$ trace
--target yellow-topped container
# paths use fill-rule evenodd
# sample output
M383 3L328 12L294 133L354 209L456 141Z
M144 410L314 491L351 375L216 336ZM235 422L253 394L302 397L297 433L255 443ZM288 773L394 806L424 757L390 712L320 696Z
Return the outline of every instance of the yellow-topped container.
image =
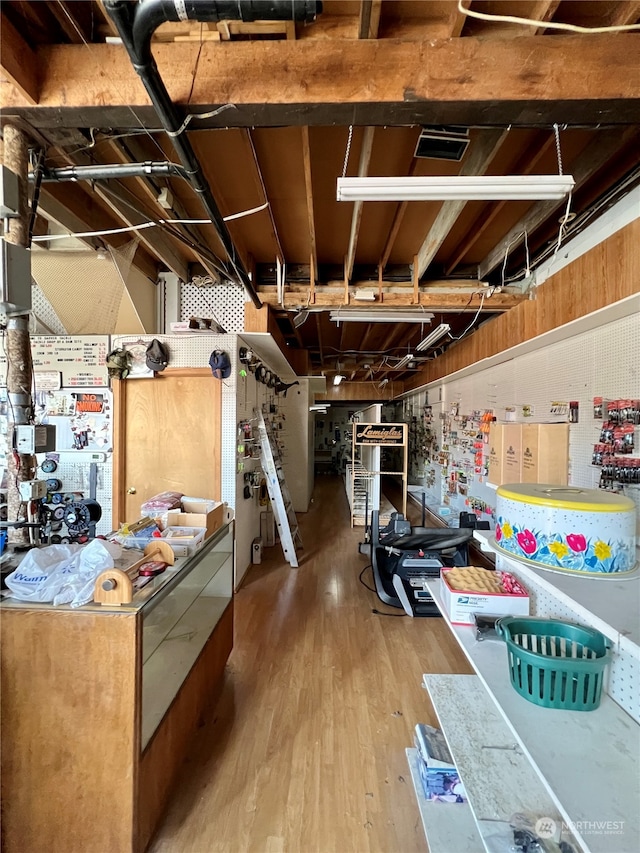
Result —
M636 563L636 509L633 501L621 495L596 489L536 483L501 484L497 491L495 544L501 551L538 566L559 571L597 576L619 575L633 571Z

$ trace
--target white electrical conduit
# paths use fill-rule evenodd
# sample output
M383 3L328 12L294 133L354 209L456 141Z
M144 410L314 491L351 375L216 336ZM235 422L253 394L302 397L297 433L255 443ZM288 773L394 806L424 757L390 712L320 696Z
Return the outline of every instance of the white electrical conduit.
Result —
M593 27L594 28L557 22L551 22L506 15L483 13L471 10L463 5L462 0L458 0L458 11L466 16L480 20L492 22L501 22L521 24L547 29L554 29L585 34L590 34L620 32L639 30L640 24Z
M160 219L156 221L149 221L136 225L106 230L85 232L79 232L60 234L41 235L33 236L32 242L46 242L58 239L99 237L134 231L143 230L147 228L168 224L215 224L209 219ZM229 221L253 214L262 211L268 207L268 201L264 204L254 208L224 217L224 221Z

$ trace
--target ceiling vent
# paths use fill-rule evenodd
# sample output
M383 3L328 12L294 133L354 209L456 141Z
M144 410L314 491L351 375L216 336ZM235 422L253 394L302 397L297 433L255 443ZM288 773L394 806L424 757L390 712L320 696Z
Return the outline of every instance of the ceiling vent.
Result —
M418 158L427 158L454 161L459 162L463 157L469 144L469 129L444 126L436 127L424 127L418 139L414 156Z

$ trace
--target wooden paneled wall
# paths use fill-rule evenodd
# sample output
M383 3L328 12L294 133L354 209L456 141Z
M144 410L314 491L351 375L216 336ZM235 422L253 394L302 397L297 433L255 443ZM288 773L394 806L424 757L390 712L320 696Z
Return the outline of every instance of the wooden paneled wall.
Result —
M469 337L450 347L444 355L429 363L423 371L405 385L405 391L442 378L475 363L595 311L640 291L640 219L637 219L557 273L534 291L534 298L521 304L487 323Z
M382 388L378 388L378 381L356 382L344 382L337 386L330 384L331 380L328 381L326 394L315 394L316 402L337 402L364 401L368 403L385 401L393 399L402 392L402 382L389 382Z

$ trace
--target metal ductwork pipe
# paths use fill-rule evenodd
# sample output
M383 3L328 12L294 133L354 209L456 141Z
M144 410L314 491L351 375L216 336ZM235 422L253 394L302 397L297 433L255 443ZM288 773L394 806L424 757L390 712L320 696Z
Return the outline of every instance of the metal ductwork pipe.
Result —
M181 127L183 119L171 99L159 73L150 48L152 34L159 25L167 21L182 21L215 22L221 20L293 20L310 23L322 9L322 4L316 0L228 0L143 0L136 4L123 0L105 0L104 6L116 26L135 69L141 79L165 130L169 133L176 133ZM243 285L257 308L262 306L248 273L237 251L192 147L184 132L170 138L193 187L215 227L226 252L235 276L230 272L230 277L237 277Z
M128 163L109 165L83 166L70 166L48 169L43 173L43 182L64 181L77 181L84 180L88 181L118 179L133 177L144 177L157 176L166 177L177 176L189 181L189 176L181 165L164 162L155 162L149 161L142 163Z

